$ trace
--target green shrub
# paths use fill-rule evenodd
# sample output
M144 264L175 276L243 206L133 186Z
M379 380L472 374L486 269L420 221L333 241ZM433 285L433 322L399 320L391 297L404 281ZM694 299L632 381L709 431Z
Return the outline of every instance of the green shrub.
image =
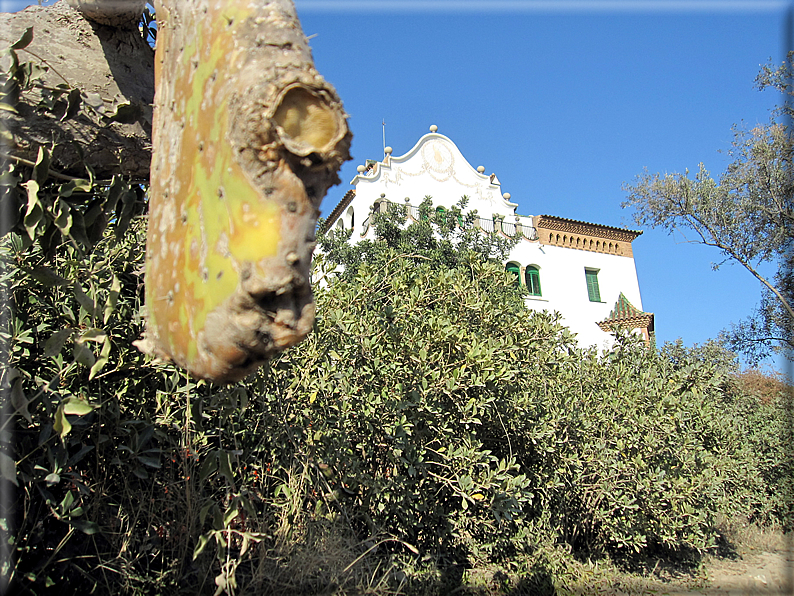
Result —
M194 381L169 364L144 358L132 345L142 331L146 197L143 188L121 179L54 181L50 175L48 153L42 149L36 165L7 164L0 178L2 213L12 213L0 242L0 276L7 299L0 304L1 384L8 398L0 436L0 541L7 549L0 576L10 590L41 594L53 589L115 594L243 593L303 594L321 591L444 594L476 580L477 571L489 571L487 590L544 593L576 586L574 557L624 559L639 556L696 556L716 546L718 516L739 517L792 530L792 468L784 391L763 394L737 372L735 357L716 344L689 348L673 343L657 351L626 335L606 354L580 349L557 315L530 312L499 260L510 244L466 226L465 200L446 217L407 225L403 214L393 211L373 220L380 241L352 247L342 238L325 239L318 277L329 280L328 269L342 264L341 274L317 288L318 318L313 335L244 382L224 388ZM13 86L24 93L35 70L13 61Z

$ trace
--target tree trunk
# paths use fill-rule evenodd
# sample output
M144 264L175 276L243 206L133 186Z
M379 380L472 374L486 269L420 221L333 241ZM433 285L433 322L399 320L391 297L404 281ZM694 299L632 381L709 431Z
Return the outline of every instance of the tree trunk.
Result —
M14 14L0 14L0 36L6 47L15 42L29 27L33 27L33 41L25 48L18 51L20 60L45 66L47 70L30 91L21 95L16 114L3 112L5 127L14 135L14 145L4 148L5 156L13 160L35 161L40 144L46 147L56 146L51 167L55 173L86 177L85 164L100 178L109 178L118 173L137 179L148 179L151 156L151 125L154 90L154 53L127 14L124 27L112 27L88 21L64 0L48 7L33 6ZM43 96L52 94L60 85L68 85L68 89L80 89L83 103L92 107L73 117L67 113L67 91L58 100L63 118L59 119L37 111L36 106Z
M146 0L69 0L69 4L83 14L84 17L97 23L116 27L133 26L138 22L145 8Z
M155 107L146 280L147 334L138 347L183 365L197 377L226 382L243 378L275 353L300 341L312 328L314 313L309 271L319 205L328 188L339 181L336 171L349 156L350 135L342 106L333 88L317 73L291 0L161 0L156 7L158 22Z

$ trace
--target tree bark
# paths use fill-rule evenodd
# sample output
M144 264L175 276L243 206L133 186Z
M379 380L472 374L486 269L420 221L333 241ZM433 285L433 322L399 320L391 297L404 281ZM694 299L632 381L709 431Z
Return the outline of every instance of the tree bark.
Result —
M28 27L33 27L33 41L18 53L21 61L36 63L47 68L38 85L23 93L16 107L18 114L3 111L4 125L14 136L14 145L3 148L7 158L35 161L39 146L55 147L51 170L76 177L86 177L85 164L100 178L109 178L118 173L137 179L148 179L151 156L151 125L154 90L154 53L127 14L124 26L108 26L89 21L63 0L49 7L33 6L14 14L0 14L0 38L7 47L16 42ZM36 108L46 88L54 89L63 84L81 91L83 103L95 106L72 117L68 115L65 94L59 101L63 121ZM101 6L102 0L82 4Z
M333 88L318 74L291 0L161 0L156 7L158 26L154 126L146 280L147 328L140 348L184 366L197 377L225 382L243 378L280 350L299 342L313 327L314 314L309 272L319 205L328 188L339 181L336 171L349 156L350 134L342 106Z
M69 4L80 12L85 18L100 24L117 27L134 26L140 18L145 7L146 0L69 0Z

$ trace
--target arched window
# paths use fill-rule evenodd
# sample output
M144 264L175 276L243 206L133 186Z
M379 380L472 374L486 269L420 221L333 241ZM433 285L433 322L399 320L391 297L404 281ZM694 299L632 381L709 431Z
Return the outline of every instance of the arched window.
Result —
M533 296L542 296L538 267L531 265L526 267L525 276L526 286L529 294Z
M353 230L355 222L354 217L354 210L352 206L350 206L347 211L347 226L345 226Z
M442 226L446 224L446 208L439 206L436 210L435 220L438 225Z
M511 262L505 266L507 272L511 274L514 278L514 283L517 288L520 284L520 267L517 263Z

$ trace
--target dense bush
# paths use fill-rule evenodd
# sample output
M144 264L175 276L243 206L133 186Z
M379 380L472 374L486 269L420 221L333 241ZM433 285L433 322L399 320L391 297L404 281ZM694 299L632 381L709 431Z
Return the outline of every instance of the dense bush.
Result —
M231 592L276 594L324 592L445 593L476 578L475 570L491 570L489 588L544 593L576 586L575 559L698 556L717 544L717 516L740 516L791 530L792 469L784 404L791 387L753 382L738 373L733 356L715 345L691 349L675 343L656 350L627 335L605 354L580 350L555 315L530 312L502 265L488 260L510 247L463 225L472 216L455 210L444 222L422 221L406 227L400 213L388 213L377 225L379 241L352 249L340 238L326 240L326 256L318 259L317 324L310 338L246 381L226 388L193 381L172 366L143 357L132 345L142 330L146 199L142 188L124 181L53 181L44 150L35 167L9 164L0 179L3 209L14 213L0 243L3 300L0 334L4 351L0 381L8 397L0 441L0 542L7 548L0 573L13 590L25 593L189 594ZM336 280L329 270L340 263L346 267Z
M716 545L716 515L738 515L790 527L782 397L759 399L738 382L730 356L671 344L656 352L632 336L619 337L614 349L603 355L577 349L573 338L554 316L528 311L503 268L462 247L456 267L440 267L433 259L433 246L408 258L386 246L345 278L319 287L316 330L306 342L273 361L269 369L239 385L223 388L196 383L168 365L145 360L132 345L140 330L145 218L135 216L118 237L111 226L95 244L85 246L61 230L44 251L37 228L32 238L11 233L3 240L3 276L11 297L3 336L10 354L2 373L15 411L13 445L6 436L2 482L14 484L4 514L15 548L7 575L35 592L60 583L121 593L145 592L152 583L191 594L214 582L231 592L236 578L260 590L277 576L275 591L310 590L329 581L327 573L285 574L310 546L335 535L343 555L334 568L337 583L366 568L386 584L459 581L464 568L499 568L542 586L565 583L566 552L588 556L701 553ZM45 206L62 188L54 184L39 192ZM39 225L46 232L56 221L48 207ZM389 562L379 572L368 566L373 558ZM95 196L103 200L119 190L107 187Z

